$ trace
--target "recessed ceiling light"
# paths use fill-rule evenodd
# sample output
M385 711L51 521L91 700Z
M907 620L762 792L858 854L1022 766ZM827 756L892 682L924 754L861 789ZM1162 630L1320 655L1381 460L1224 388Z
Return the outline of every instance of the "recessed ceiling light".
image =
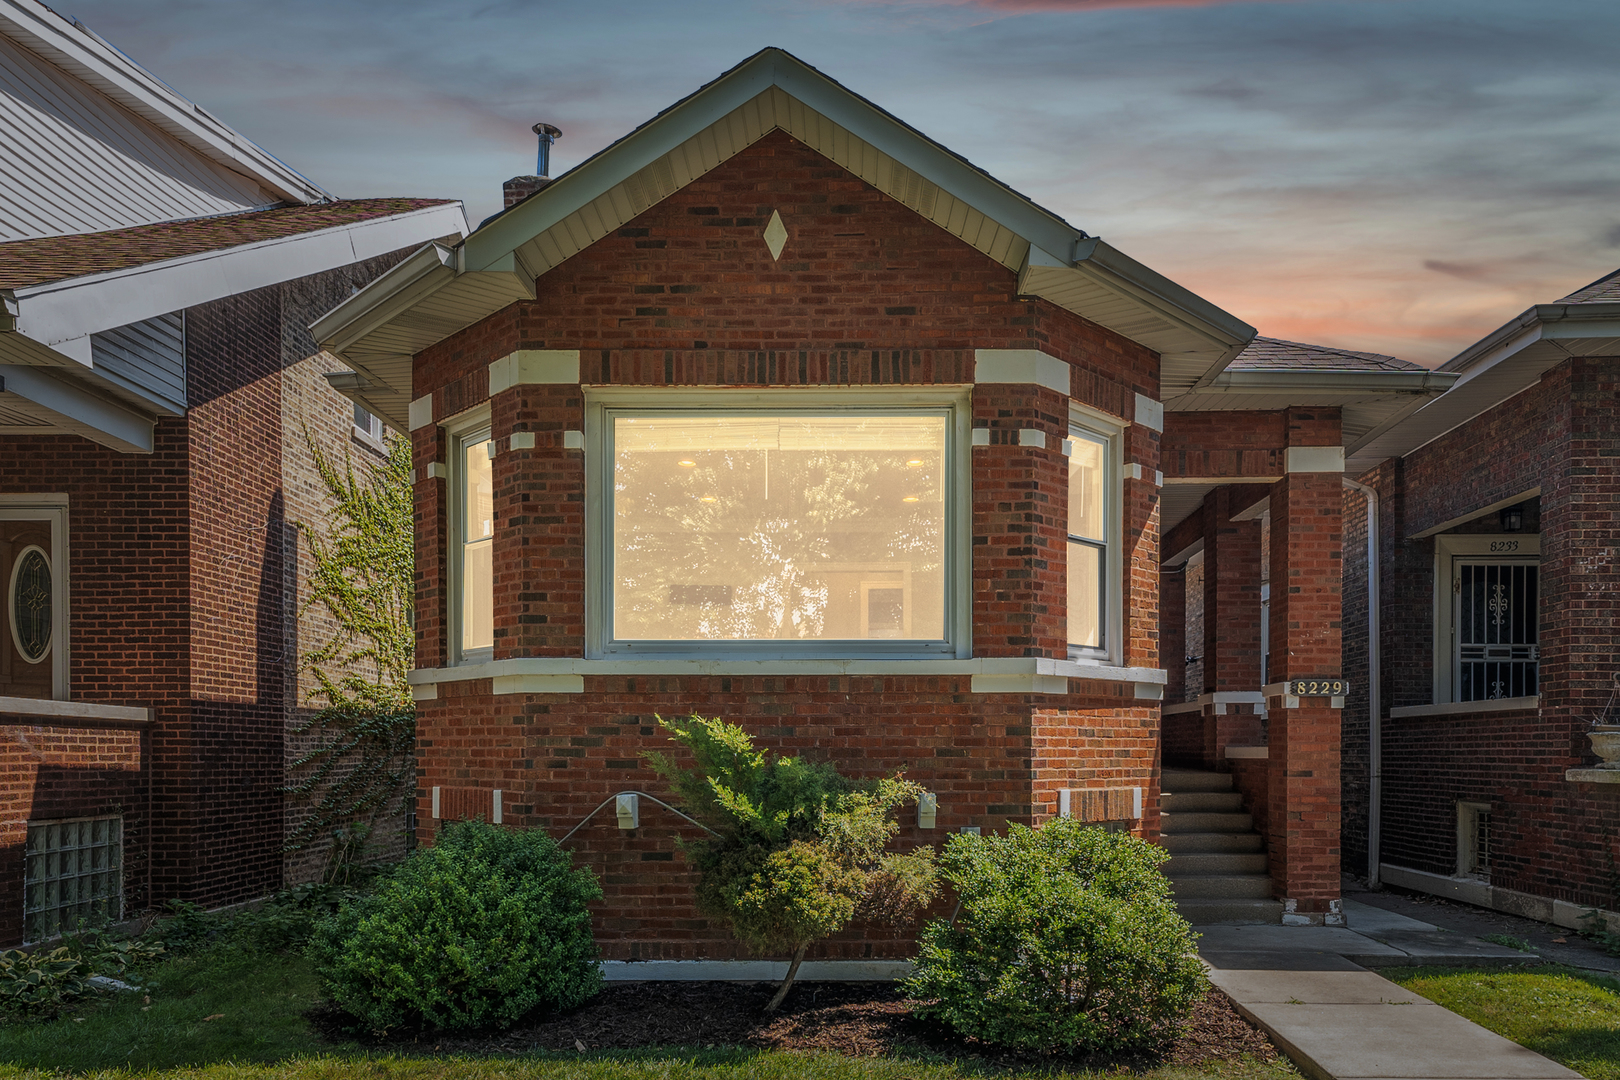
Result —
M908 503L915 503L919 501L919 497L913 495L911 496L905 496L902 501Z
M695 461L687 459L679 460L677 464L683 467L695 467L696 463Z
M700 497L700 501L707 503L712 503L717 501L717 497L712 495L707 495Z
M923 459L909 459L906 464L910 467L921 467L924 463Z

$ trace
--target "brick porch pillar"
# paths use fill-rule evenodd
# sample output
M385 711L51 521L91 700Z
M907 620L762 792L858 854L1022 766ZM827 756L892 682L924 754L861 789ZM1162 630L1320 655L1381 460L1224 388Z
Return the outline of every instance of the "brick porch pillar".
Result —
M1205 769L1228 771L1225 750L1228 745L1260 745L1264 741L1258 713L1261 685L1261 527L1258 520L1232 521L1232 490L1224 486L1209 493L1204 500L1204 684L1202 688Z
M1269 714L1269 854L1274 890L1285 905L1284 923L1343 925L1340 907L1340 716L1343 698L1297 697L1283 693L1287 681L1341 676L1342 450L1334 445L1289 448L1289 473L1272 487L1270 498L1270 599L1271 683L1266 689ZM1304 415L1306 437L1326 438L1324 418ZM1337 416L1333 417L1331 436L1337 444ZM1291 437L1298 432L1291 416Z

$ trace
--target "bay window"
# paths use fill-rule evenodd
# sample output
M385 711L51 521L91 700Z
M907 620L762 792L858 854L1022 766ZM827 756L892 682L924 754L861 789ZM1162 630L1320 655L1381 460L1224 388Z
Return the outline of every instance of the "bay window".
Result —
M1118 457L1120 427L1105 418L1075 409L1071 414L1070 436L1063 446L1068 462L1066 573L1067 633L1070 659L1109 659L1115 651L1120 613L1120 563L1116 532L1119 515L1120 490Z
M451 592L450 615L454 662L480 662L493 656L493 557L494 535L493 494L493 464L494 446L487 418L448 431L451 452L450 489L452 502L450 558Z
M590 627L593 652L795 656L864 656L949 655L966 648L965 522L967 481L965 400L952 393L702 392L687 394L665 390L657 394L601 392L592 400L590 444L594 449Z

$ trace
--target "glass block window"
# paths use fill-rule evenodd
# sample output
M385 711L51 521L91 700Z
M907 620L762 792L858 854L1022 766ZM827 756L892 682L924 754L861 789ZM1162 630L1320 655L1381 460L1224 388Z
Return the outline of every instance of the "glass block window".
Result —
M1456 565L1457 701L1471 701L1532 696L1537 693L1538 660L1537 619L1538 565L1525 563L1467 562L1459 560Z
M27 832L24 893L25 941L38 942L78 928L106 923L122 918L122 819L117 816L31 823Z

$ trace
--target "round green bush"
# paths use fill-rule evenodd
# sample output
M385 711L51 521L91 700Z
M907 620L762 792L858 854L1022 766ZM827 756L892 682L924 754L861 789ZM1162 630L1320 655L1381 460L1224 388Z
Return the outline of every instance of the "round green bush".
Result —
M1059 818L1036 830L1012 824L1007 836L950 836L940 867L962 901L954 920L936 920L923 928L916 974L905 986L913 997L927 1001L918 1012L943 1021L962 1035L1004 1046L1047 1052L1149 1049L1171 1041L1186 1015L1207 990L1207 980L1194 951L1195 934L1173 907L1167 882L1157 867L1167 857L1161 848L1128 835Z
M450 1030L509 1026L539 1005L569 1009L597 993L602 977L586 904L602 896L594 876L572 866L570 857L545 832L507 830L477 821L447 826L432 848L418 849L368 894L349 901L316 929L308 950L331 1001L377 1035L411 1024Z

